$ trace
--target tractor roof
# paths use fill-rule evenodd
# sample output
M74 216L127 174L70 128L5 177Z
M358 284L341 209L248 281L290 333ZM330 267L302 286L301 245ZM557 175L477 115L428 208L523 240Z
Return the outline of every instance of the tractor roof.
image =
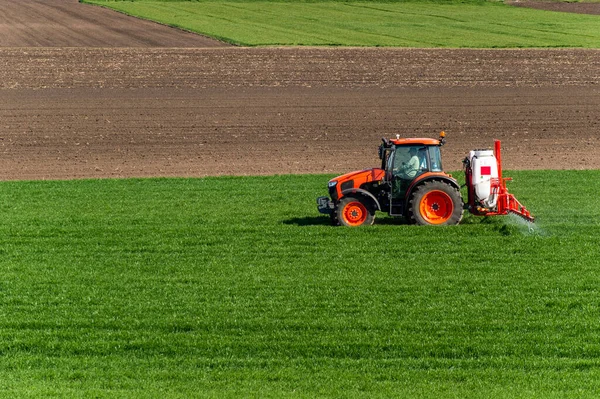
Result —
M403 138L401 139L391 139L390 142L395 145L399 146L404 145L430 145L439 146L441 142L437 139L425 138Z

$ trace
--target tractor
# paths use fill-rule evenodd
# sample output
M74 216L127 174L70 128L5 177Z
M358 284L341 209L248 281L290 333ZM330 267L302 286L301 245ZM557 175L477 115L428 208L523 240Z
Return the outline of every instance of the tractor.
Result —
M330 215L332 224L352 227L373 224L376 211L386 212L391 216L404 218L408 223L420 225L455 225L461 222L465 208L474 215L485 216L515 214L532 223L535 219L526 208L520 204L512 194L508 193L506 182L513 179L502 177L501 152L500 141L495 141L494 150L472 150L463 162L468 196L467 203L463 202L460 185L456 179L442 170L441 148L446 142L445 132L441 131L439 139L423 138L409 138L383 139L379 149L381 167L352 172L332 179L328 182L329 197L324 196L317 198L319 212Z

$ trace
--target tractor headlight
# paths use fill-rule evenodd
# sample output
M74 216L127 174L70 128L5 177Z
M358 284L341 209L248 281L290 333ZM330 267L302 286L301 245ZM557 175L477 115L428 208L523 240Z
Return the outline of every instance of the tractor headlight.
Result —
M337 180L332 180L328 182L328 191L331 198L334 202L337 201L338 198L337 189L336 189L338 182Z

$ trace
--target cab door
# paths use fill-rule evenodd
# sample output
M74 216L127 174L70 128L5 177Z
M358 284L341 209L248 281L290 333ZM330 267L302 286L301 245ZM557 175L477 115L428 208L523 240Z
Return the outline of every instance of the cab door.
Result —
M411 145L409 146L397 146L393 154L388 163L387 171L390 176L390 180L392 184L392 198L396 201L405 201L406 193L412 182L422 174L429 170L429 163L427 151L427 147L420 145Z

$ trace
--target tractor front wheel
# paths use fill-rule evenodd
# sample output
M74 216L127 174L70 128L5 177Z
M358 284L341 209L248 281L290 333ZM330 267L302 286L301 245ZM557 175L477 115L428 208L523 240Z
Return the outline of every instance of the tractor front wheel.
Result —
M418 187L412 196L409 205L409 217L410 221L419 225L456 225L462 220L463 214L463 203L459 190L445 182L439 181L429 181Z
M371 204L359 198L350 196L342 198L338 204L334 212L338 223L343 226L354 227L365 225L372 225L374 221L375 211Z

